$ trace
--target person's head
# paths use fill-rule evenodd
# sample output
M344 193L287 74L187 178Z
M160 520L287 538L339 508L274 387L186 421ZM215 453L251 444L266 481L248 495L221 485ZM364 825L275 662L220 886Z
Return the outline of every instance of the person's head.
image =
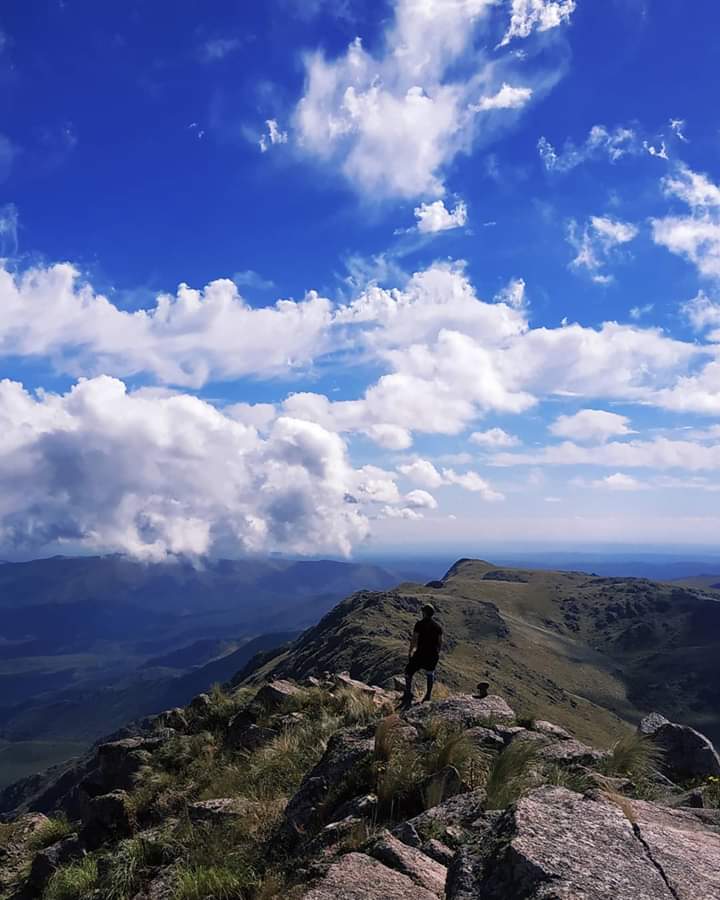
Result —
M429 604L425 604L421 609L422 614L425 619L429 619L433 617L435 613L435 610L433 606Z

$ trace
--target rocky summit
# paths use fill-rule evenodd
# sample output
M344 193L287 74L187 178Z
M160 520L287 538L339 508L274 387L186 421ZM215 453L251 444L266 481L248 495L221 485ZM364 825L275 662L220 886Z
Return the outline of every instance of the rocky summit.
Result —
M720 896L720 782L715 749L707 736L654 714L607 746L591 746L553 721L518 716L508 701L483 685L475 692L452 692L439 683L435 700L400 710L395 678L389 686L367 684L345 673L318 672L305 678L236 685L197 696L189 705L143 721L130 733L99 744L84 760L24 797L0 829L0 899L5 900L298 900L566 900L717 900Z

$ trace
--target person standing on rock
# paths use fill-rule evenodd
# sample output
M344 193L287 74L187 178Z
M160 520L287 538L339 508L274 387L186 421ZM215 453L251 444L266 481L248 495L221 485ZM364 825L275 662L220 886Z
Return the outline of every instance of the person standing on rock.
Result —
M427 682L426 693L422 702L428 702L431 698L434 681L434 673L439 660L439 656L442 644L443 629L434 619L435 611L433 605L427 604L422 607L422 619L415 624L409 651L409 660L405 671L406 681L405 692L402 699L402 708L408 708L412 703L413 696L412 689L412 683L415 673L421 670L425 670Z

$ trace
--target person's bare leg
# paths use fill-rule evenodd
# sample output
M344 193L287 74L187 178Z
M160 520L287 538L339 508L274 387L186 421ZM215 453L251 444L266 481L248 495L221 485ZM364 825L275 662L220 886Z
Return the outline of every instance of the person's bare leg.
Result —
M426 671L426 683L427 681L426 693L424 697L422 702L429 702L431 698L434 682L434 671Z

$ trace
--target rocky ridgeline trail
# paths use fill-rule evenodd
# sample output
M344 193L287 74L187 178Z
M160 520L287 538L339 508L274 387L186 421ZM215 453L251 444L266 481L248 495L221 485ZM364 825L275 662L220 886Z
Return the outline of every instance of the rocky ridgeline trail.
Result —
M328 674L299 683L285 680L198 695L185 709L173 709L142 723L127 736L97 745L92 754L26 800L17 817L0 826L0 899L5 900L203 900L268 900L275 897L299 900L491 900L575 898L589 900L718 900L720 889L720 757L705 736L653 713L614 747L603 750L586 746L553 722L518 719L506 701L479 684L476 694L449 695L399 713L399 678L379 688L355 681L346 674Z

